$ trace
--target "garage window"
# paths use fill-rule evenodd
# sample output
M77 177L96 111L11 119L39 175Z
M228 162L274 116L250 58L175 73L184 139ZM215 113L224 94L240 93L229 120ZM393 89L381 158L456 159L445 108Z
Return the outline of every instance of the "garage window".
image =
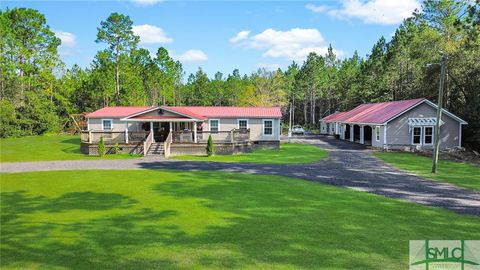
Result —
M434 128L430 126L426 126L428 127L424 127L424 144L433 144L433 130Z
M375 133L377 143L379 140L380 142L380 127L378 126L375 127Z
M412 139L412 144L421 144L422 130L422 128L420 127L415 127L413 128Z

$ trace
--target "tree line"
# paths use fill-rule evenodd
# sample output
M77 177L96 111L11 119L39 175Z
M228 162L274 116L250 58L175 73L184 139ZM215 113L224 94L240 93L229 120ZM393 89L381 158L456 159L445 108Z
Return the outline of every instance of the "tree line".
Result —
M98 51L89 67L83 68L76 65L68 69L59 57L58 48L61 42L48 26L45 16L36 10L25 8L6 9L0 13L0 137L35 135L59 131L70 114L93 111L105 106L126 105L190 105L233 106L281 106L286 124L291 112L295 123L316 128L319 119L333 112L348 110L361 103L398 100L423 97L436 102L440 71L432 64L439 62L442 53L448 55L447 70L447 88L444 107L467 121L469 125L464 130L464 143L477 150L480 146L480 2L452 0L425 0L420 11L416 11L399 26L390 41L381 36L368 55L363 57L356 52L350 57L340 59L330 46L326 55L310 53L303 63L292 62L287 68L273 71L261 69L248 75L241 75L237 68L230 75L218 72L210 79L201 68L186 77L181 63L173 59L165 48L161 47L152 55L147 49L139 47L139 37L132 32L133 21L126 15L113 13L98 25L96 42L105 45L105 49Z

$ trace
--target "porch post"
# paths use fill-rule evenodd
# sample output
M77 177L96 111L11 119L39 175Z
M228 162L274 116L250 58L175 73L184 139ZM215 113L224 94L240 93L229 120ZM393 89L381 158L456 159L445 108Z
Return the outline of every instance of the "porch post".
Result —
M153 122L150 122L150 129L152 132L153 128Z
M125 143L128 144L129 143L128 134L128 122L126 122L125 137Z
M172 122L169 122L169 130L172 131Z
M362 124L360 127L360 144L364 144L364 127Z
M194 139L194 143L197 143L197 122L193 122L193 131Z
M350 125L350 137L349 139L352 143L354 140L354 125Z
M88 133L88 143L92 143L92 130L89 130Z

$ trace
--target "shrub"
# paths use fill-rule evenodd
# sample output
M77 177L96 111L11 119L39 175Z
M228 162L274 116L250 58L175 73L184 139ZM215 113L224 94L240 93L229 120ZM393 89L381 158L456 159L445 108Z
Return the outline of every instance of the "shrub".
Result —
M118 154L120 152L120 148L118 142L116 142L113 148L113 154Z
M97 147L98 154L101 158L102 157L105 155L106 151L104 140L102 135L100 138L100 140Z
M207 156L210 156L214 155L215 150L214 147L213 139L212 138L210 134L207 142L207 149L206 147Z

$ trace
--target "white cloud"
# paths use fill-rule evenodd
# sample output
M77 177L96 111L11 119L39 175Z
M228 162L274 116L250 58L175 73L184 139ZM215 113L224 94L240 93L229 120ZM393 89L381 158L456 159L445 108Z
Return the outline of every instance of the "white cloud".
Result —
M400 1L388 0L342 0L342 9L327 9L322 11L335 18L344 19L354 18L359 19L368 24L379 24L386 25L399 24L406 18L410 17L415 9L420 9L421 6L418 0L404 0Z
M236 39L241 32L230 40L234 39L234 44L244 48L251 48L264 51L263 56L275 58L283 58L290 60L300 61L305 60L310 52L314 52L320 54L326 54L328 46L320 32L316 29L309 29L296 28L286 31L279 31L272 29L267 29L260 33L253 36L244 36L240 39ZM334 51L337 55L342 56L344 52L340 51Z
M207 54L200 50L190 49L192 50L188 50L182 54L178 55L176 55L172 54L172 57L184 63L194 63L203 62L207 60L208 60L208 58Z
M323 5L315 6L317 5L311 4L307 4L305 7L309 10L310 10L315 13L321 13L326 11L330 9L330 7Z
M243 30L245 31L241 31L236 35L228 40L232 43L236 43L243 40L247 39L249 34L250 34L250 31L249 31Z
M67 32L59 30L54 30L55 36L61 40L61 45L63 46L72 48L76 46L76 37L74 34Z
M139 5L147 6L156 4L160 2L163 2L163 0L131 0L135 3Z
M147 24L142 24L144 25L136 25L132 27L134 34L140 37L140 44L146 45L153 44L169 43L173 42L173 39L167 36L166 32L161 28L156 26Z

